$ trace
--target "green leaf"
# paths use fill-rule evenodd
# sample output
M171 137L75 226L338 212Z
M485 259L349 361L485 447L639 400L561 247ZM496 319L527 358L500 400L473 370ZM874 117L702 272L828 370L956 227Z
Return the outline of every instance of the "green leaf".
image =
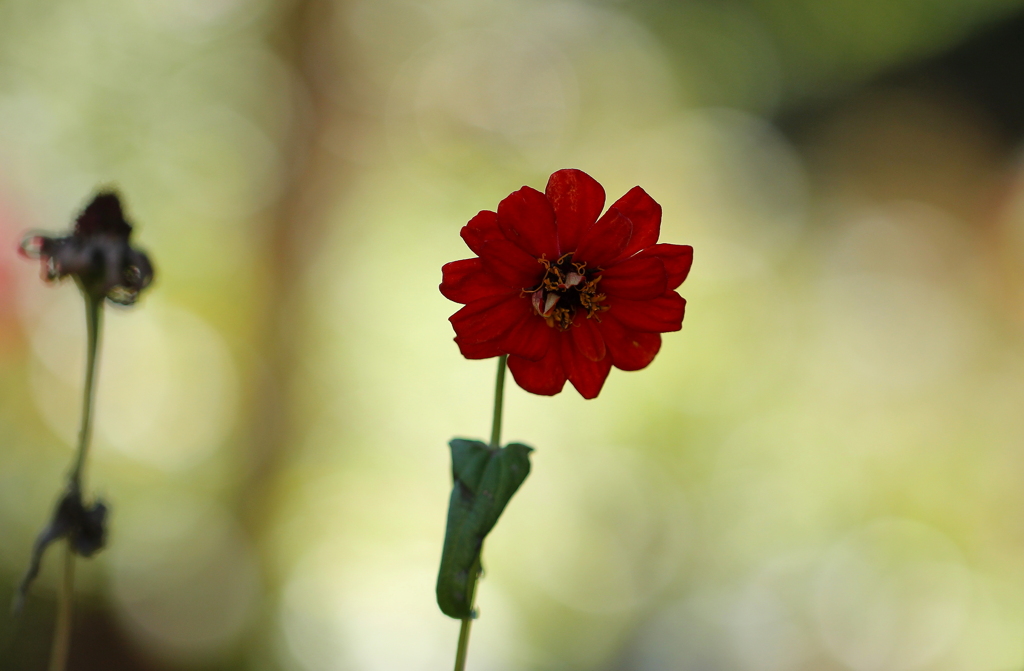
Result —
M454 484L450 499L446 532L436 591L438 604L446 615L459 619L472 617L473 592L480 569L480 556L483 540L494 526L509 500L529 474L530 469L529 454L533 449L523 444L513 443L501 448L493 448L479 441L454 438L450 443Z

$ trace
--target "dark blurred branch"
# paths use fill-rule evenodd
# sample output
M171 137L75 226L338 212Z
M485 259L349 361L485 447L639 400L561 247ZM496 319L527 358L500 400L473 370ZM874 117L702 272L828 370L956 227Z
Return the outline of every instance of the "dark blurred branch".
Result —
M343 79L338 40L333 34L334 15L339 5L329 0L295 0L269 39L293 74L292 98L293 122L283 159L282 193L266 237L263 297L261 301L264 310L255 326L264 367L252 399L250 433L242 448L248 467L247 475L240 484L239 510L252 535L258 536L268 513L275 476L297 438L294 395L301 362L300 353L308 319L302 294L303 277L324 236L326 212L342 190L346 181L345 168L331 139L342 135L337 130L346 123L337 95Z

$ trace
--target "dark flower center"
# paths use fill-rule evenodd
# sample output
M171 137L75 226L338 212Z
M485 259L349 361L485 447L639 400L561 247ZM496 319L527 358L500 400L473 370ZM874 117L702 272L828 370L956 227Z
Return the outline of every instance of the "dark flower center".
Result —
M601 268L587 270L585 262L573 262L573 253L568 253L554 261L550 261L543 255L537 261L545 268L545 273L539 284L532 288L522 290L523 297L529 295L535 313L545 319L548 326L557 328L562 331L567 330L572 324L578 310L585 310L587 318L596 317L597 313L610 309L608 305L601 305L607 295L598 292L597 286L601 279Z

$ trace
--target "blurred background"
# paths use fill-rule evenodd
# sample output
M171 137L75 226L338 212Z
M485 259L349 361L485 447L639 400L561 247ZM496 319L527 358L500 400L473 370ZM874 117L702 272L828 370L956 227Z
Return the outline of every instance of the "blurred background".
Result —
M468 666L475 671L527 670L690 671L1006 671L1024 666L1024 5L1015 0L500 1L496 0L0 0L0 605L7 603L70 465L84 365L84 310L74 285L46 286L14 249L25 230L64 230L99 186L120 188L137 237L157 265L157 283L134 310L108 309L99 373L98 420L86 487L113 505L109 548L80 566L71 670L419 671L451 667L459 625L438 612L433 593L450 486L448 438L487 436L495 362L462 360L446 318L458 308L436 291L442 263L471 255L457 234L468 219L526 183L540 189L554 169L580 167L605 185L610 202L639 183L664 206L663 241L695 246L697 263L680 293L690 301L684 327L643 372L613 371L599 399L585 402L570 388L555 398L534 397L508 384L504 435L536 446L534 470L487 542ZM57 552L50 554L21 619L0 615L0 669L46 668L58 574Z

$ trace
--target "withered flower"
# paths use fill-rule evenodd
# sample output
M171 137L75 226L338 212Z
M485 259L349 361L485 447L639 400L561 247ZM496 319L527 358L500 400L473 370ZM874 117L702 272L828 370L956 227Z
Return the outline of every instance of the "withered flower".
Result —
M28 258L39 259L43 262L43 278L48 281L58 281L71 276L83 291L92 298L106 298L115 303L129 305L136 301L140 292L152 282L154 271L147 255L129 244L132 227L126 220L117 194L113 192L100 192L77 218L73 232L66 237L53 237L32 233L21 242L21 253Z
M76 483L71 483L56 505L49 523L38 536L33 547L30 565L20 584L13 603L13 611L17 613L21 610L31 584L38 575L44 553L51 544L66 537L76 555L88 558L104 547L106 540L106 520L108 509L104 502L97 500L89 507L83 502L80 489Z
M151 284L155 272L147 255L129 244L132 227L125 218L118 195L111 191L100 191L78 216L70 234L60 238L33 232L23 239L19 250L23 256L42 261L42 278L52 283L71 276L82 292L86 308L87 343L82 419L75 459L66 484L48 523L38 536L33 548L30 564L15 596L14 610L20 609L30 586L37 575L45 552L50 545L61 540L68 542L50 665L50 669L64 669L69 647L73 593L73 569L75 556L90 557L104 547L108 507L100 500L87 505L83 500L83 473L90 440L98 347L103 308L106 300L123 305L130 305L136 302L141 291Z

